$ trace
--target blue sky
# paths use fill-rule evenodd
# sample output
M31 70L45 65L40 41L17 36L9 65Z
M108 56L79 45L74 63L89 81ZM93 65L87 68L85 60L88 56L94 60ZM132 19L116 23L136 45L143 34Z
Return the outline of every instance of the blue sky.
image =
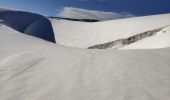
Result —
M78 8L91 10L96 11L113 12L119 14L124 14L126 13L131 14L135 16L141 16L148 15L159 14L170 13L170 0L0 0L0 6L2 7L6 7L24 10L42 14L48 16L57 16L62 14L60 14L64 9L66 6L68 10L70 8Z

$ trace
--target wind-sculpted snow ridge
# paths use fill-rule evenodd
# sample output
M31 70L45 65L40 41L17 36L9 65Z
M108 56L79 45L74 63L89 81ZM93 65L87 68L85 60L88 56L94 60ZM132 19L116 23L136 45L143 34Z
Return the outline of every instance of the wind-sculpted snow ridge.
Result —
M166 27L168 26L166 26L164 27L159 28L152 30L148 31L135 35L124 39L120 39L107 43L97 45L89 47L88 49L107 49L112 48L117 49L125 46L138 41L143 39L147 37L150 37L155 35Z
M2 19L4 24L22 33L33 36L55 43L54 32L53 34L53 29L49 20L45 17L38 14L31 13L22 11L3 10L3 8L1 12L0 10L0 19Z

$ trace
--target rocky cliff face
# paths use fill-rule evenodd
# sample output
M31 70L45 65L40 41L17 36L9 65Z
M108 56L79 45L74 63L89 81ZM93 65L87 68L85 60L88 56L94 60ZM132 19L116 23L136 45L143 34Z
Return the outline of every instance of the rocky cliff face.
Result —
M130 44L143 39L147 37L154 36L155 35L166 27L167 26L163 27L151 30L141 33L138 34L127 38L121 39L116 40L111 42L106 43L93 46L92 46L87 49L107 49L111 48L115 49L120 48L122 47Z

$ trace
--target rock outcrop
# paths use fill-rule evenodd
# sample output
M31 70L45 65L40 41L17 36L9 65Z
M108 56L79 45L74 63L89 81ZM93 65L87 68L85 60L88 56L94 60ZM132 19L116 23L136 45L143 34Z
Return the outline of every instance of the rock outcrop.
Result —
M157 32L158 32L164 29L166 27L162 27L160 28L155 29L148 31L144 32L130 37L122 39L120 39L110 42L106 43L93 46L92 46L87 49L105 49L114 48L115 49L120 48L135 42L143 39L147 37L153 36L157 34Z

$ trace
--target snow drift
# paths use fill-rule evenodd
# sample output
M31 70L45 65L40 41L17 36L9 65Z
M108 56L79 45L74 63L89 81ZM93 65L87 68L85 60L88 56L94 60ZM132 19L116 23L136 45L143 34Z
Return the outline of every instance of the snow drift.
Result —
M7 10L1 9L0 14L0 19L3 20L3 23L8 26L22 33L33 36L46 40L51 42L55 42L54 34L53 31L50 21L45 17L38 14L31 13L22 11L17 11Z

